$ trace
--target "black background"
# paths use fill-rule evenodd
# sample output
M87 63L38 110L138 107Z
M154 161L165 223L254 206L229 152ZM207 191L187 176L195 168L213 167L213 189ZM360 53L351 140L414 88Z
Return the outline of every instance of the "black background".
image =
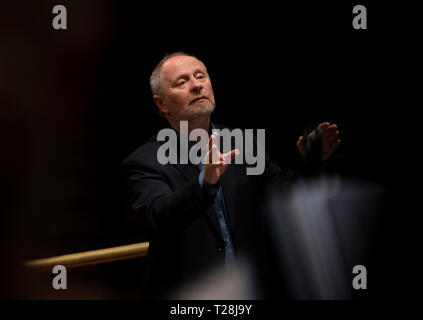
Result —
M51 24L54 1L39 1L31 3L5 3L0 11L2 65L1 88L2 194L2 282L2 298L138 298L142 279L143 261L137 260L81 269L73 272L76 285L65 293L50 288L51 274L37 276L37 282L30 276L23 276L20 267L25 260L107 247L146 240L141 226L131 220L125 189L120 176L120 166L123 159L161 127L164 121L157 116L149 86L149 75L164 54L180 50L195 55L205 63L211 77L217 104L211 121L233 127L266 129L266 149L280 166L295 167L299 160L295 145L305 126L326 121L338 123L342 144L337 152L345 155L346 175L382 185L389 191L386 214L382 222L386 243L384 254L396 266L411 246L403 246L413 217L407 206L409 202L396 201L412 187L399 181L412 166L416 146L413 122L417 113L413 96L417 91L416 41L408 7L339 1L260 2L200 3L147 4L138 1L60 1L67 9L69 30L54 30ZM368 11L368 30L352 29L352 9L355 4L365 4ZM380 268L379 280L389 274L392 265ZM402 212L401 219L393 219L398 212Z

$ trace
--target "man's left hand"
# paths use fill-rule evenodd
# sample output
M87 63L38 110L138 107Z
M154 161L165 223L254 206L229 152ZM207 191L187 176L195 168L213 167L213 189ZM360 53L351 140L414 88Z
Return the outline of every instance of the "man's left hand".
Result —
M338 126L335 124L330 124L329 122L325 122L318 125L316 129L309 133L308 138L312 138L318 132L320 133L322 142L321 149L321 161L325 161L330 157L340 144L341 140L338 138L339 136ZM300 136L297 142L297 148L301 155L305 158L307 155L306 149L304 143L304 137Z

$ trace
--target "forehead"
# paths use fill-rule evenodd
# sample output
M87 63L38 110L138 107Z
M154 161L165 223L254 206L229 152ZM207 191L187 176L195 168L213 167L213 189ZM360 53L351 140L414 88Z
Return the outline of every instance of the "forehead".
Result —
M163 78L170 79L175 78L183 74L188 73L194 72L198 70L205 72L205 68L202 62L197 59L193 57L187 56L175 56L166 61L162 66L161 70Z

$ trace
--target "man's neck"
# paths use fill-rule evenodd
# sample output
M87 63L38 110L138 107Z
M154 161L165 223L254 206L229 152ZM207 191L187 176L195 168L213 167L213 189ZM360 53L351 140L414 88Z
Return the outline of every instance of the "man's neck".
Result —
M207 132L209 132L210 122L210 116L207 116L207 118L201 118L201 117L194 119L187 120L188 122L188 135L190 135L191 131L195 129L202 129L206 131ZM173 122L168 119L169 122L172 127L178 132L180 132L180 122L178 121Z

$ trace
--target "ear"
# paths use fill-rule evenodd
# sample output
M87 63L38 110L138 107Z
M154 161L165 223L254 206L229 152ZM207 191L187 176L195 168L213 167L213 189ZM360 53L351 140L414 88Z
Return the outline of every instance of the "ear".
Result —
M168 108L167 108L165 100L159 95L153 95L153 99L156 105L159 109L161 111L166 114L169 112Z

